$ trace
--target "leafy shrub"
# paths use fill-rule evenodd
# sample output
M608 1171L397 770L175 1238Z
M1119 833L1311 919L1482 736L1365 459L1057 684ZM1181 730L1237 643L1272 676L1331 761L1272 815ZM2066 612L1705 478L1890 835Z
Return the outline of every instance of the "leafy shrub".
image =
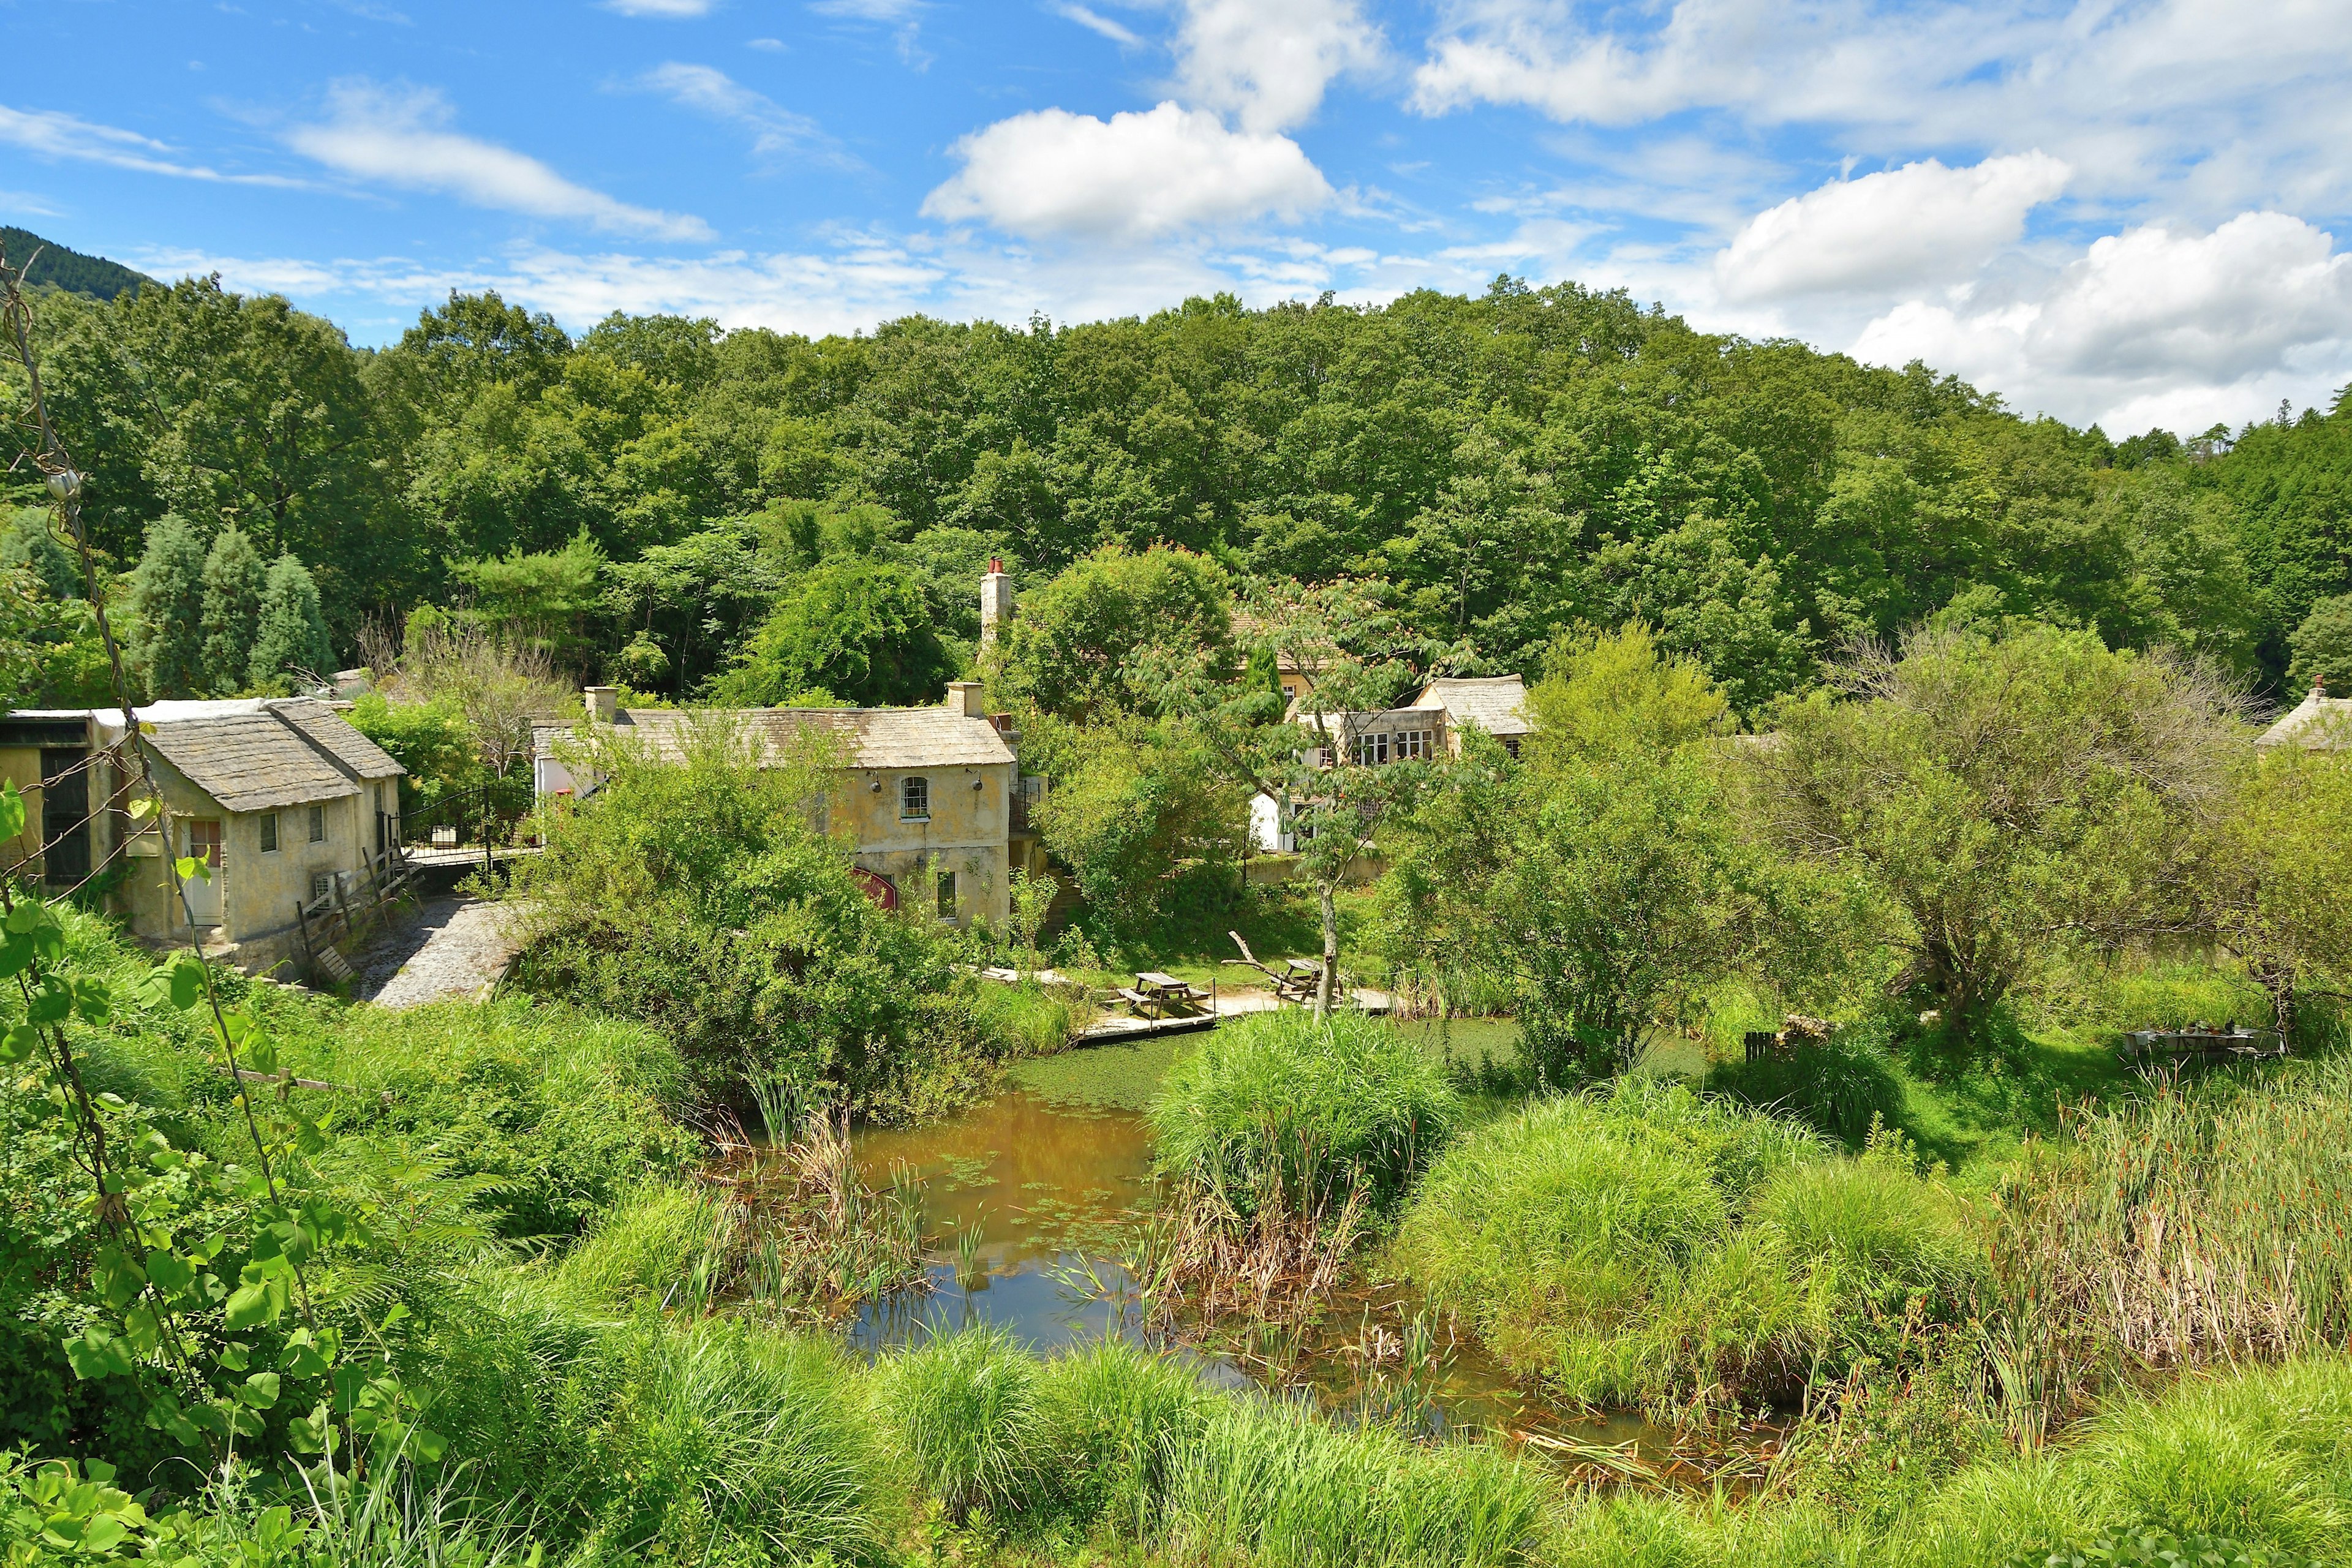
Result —
M548 823L546 852L518 876L535 912L517 977L530 990L654 1026L676 1043L706 1093L724 1093L753 1067L879 1118L908 1119L945 1109L986 1085L1004 1047L975 1014L974 980L959 971L963 940L911 908L897 915L877 909L853 877L850 851L812 826L822 805L827 754L814 738L805 754L766 767L753 741L714 714L688 725L681 756L666 761L618 742L597 750L592 763L607 781L590 801Z
M1345 1011L1319 1021L1302 1009L1254 1015L1203 1037L1200 1049L1172 1064L1150 1115L1161 1166L1204 1190L1220 1191L1245 1215L1266 1194L1301 1212L1315 1212L1360 1184L1376 1204L1389 1204L1455 1130L1461 1106L1440 1065L1381 1022Z

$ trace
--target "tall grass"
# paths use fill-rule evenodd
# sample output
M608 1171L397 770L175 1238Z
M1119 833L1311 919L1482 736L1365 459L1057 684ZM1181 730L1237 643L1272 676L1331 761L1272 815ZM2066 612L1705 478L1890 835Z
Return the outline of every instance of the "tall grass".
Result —
M1424 1447L1378 1428L1337 1429L1303 1410L1255 1397L1221 1399L1197 1432L1175 1447L1162 1525L1163 1543L1179 1561L1217 1562L1244 1559L1267 1568L1500 1564L1528 1561L1536 1554L1552 1488L1542 1477L1491 1448L1467 1445Z
M1245 1217L1265 1202L1279 1202L1294 1211L1319 1213L1360 1188L1377 1207L1388 1205L1454 1131L1461 1104L1439 1064L1381 1021L1345 1012L1318 1020L1304 1009L1255 1015L1204 1037L1201 1048L1172 1065L1150 1114L1161 1167L1199 1190L1220 1193Z
M1437 1162L1404 1212L1392 1258L1473 1325L1507 1364L1548 1377L1566 1395L1597 1404L1635 1402L1687 1393L1783 1394L1899 1343L1913 1315L1950 1316L1973 1274L1974 1256L1957 1202L1891 1150L1861 1161L1834 1161L1818 1139L1783 1121L1677 1089L1626 1084L1607 1099L1571 1097L1547 1101L1465 1136Z
M1034 1498L1045 1479L1036 1432L1038 1364L1002 1330L991 1327L936 1337L919 1348L895 1355L877 1370L877 1394L887 1420L921 1489L960 1522L976 1510L1012 1515Z
M732 1229L727 1205L704 1189L678 1184L651 1184L614 1207L562 1260L554 1273L562 1289L585 1303L625 1305L648 1298L661 1306L704 1306L723 1279Z
M2070 1142L2035 1146L1999 1184L1991 1251L2000 1289L1987 1316L1996 1369L2012 1403L2037 1423L2063 1417L2115 1381L2149 1371L2218 1362L2271 1359L2352 1342L2352 1238L2344 1228L2352 1200L2352 1062L2341 1058L2295 1065L2255 1083L2219 1079L2191 1089L2168 1086L2138 1101L2079 1116Z

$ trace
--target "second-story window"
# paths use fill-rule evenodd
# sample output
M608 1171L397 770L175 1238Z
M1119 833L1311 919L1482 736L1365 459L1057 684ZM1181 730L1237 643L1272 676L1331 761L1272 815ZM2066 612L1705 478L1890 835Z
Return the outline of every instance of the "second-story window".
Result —
M1395 756L1399 761L1426 759L1432 754L1432 731L1407 731L1395 733Z
M908 821L929 820L929 782L927 778L917 776L904 779L901 784L901 819Z
M258 818L260 850L264 853L275 853L278 848L278 816L274 812L261 813Z
M1383 764L1389 761L1391 736L1386 732L1356 735L1353 741L1353 760L1357 765L1365 766Z
M323 842L327 837L325 808L318 804L309 807L308 815L309 840L312 843Z

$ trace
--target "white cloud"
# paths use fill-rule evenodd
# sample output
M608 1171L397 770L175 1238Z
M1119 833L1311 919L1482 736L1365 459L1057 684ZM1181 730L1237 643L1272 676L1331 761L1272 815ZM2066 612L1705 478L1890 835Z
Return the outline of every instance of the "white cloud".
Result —
M1297 125L1314 114L1329 82L1343 72L1374 68L1384 54L1380 29L1363 16L1359 0L1286 0L1272 5L1262 0L1188 0L1176 41L1178 93L1186 100L1233 115L1245 132L1272 132Z
M685 19L704 16L712 9L712 0L602 0L605 8L628 16L668 19Z
M1142 38L1129 28L1086 5L1064 1L1048 6L1051 12L1118 44L1124 48L1138 47L1143 43Z
M1295 220L1329 202L1335 193L1297 144L1285 136L1230 130L1213 113L1165 101L1149 111L1116 113L1108 121L1051 108L1001 121L960 141L952 151L965 167L925 199L923 213L951 221L982 221L1013 233L1130 242L1202 227L1226 227L1269 216Z
M95 163L134 171L206 182L299 187L301 182L277 175L226 174L168 155L174 152L168 144L136 132L83 120L71 114L47 110L20 110L0 104L0 142L14 144L39 156Z
M779 159L791 155L837 166L849 163L813 119L785 109L765 96L743 86L716 68L668 61L638 78L638 86L663 94L685 108L744 127L753 133L752 153L763 158Z
M1986 160L1972 167L1948 168L1934 158L1854 180L1833 182L1767 210L1749 221L1714 261L1717 286L1726 300L1758 300L1832 289L1884 289L1927 281L1965 279L2021 237L2029 210L2058 196L2072 174L2068 165L2038 151Z
M1914 299L1873 319L1853 345L1857 358L1897 365L1916 357L2004 393L2013 404L2125 427L2153 410L2173 410L2185 429L2269 410L2282 384L2306 389L2313 376L2340 378L2352 364L2352 254L2336 253L2330 236L2295 216L2249 211L2207 232L2146 225L2104 237L2041 284L1957 307Z
M568 180L534 157L448 129L455 113L439 94L428 89L381 86L363 79L345 79L331 87L325 121L291 128L285 139L296 151L351 178L450 195L475 205L541 217L582 220L600 229L643 234L665 239L706 239L712 232L700 218L635 206Z
M2152 195L2173 190L2210 222L2258 204L2336 211L2352 196L2352 166L2339 153L2352 123L2344 62L2352 52L2352 8L2336 0L2266 0L2258 19L2228 0L2158 0L2074 5L2009 0L1905 4L1895 0L1813 0L1799 7L1757 0L1670 0L1664 5L1587 7L1564 0L1445 0L1412 89L1412 106L1430 115L1486 103L1525 107L1560 121L1621 127L1695 110L1724 112L1753 127L1806 124L1840 128L1847 150L1885 159L1956 146L2005 153L2038 147L2075 168L2074 192L2148 212Z

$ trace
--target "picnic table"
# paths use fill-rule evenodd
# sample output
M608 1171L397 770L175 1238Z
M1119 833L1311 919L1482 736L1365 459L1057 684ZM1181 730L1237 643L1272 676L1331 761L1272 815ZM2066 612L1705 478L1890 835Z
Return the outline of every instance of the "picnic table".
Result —
M1228 959L1223 963L1253 969L1264 976L1273 990L1277 1001L1304 1005L1311 1001L1321 978L1322 967L1318 961L1296 958L1280 960L1273 966L1256 960L1246 942L1236 932L1229 931L1229 935L1244 955L1241 960Z
M1166 1017L1192 1011L1202 1004L1212 1001L1212 994L1197 988L1177 977L1160 972L1136 972L1134 988L1121 988L1118 994L1139 1016Z
M2232 1023L2218 1027L2198 1022L2181 1029L2151 1029L2126 1032L2121 1053L2126 1058L2210 1057L2216 1056L2262 1057L2284 1055L2284 1045L2275 1030L2257 1030Z

